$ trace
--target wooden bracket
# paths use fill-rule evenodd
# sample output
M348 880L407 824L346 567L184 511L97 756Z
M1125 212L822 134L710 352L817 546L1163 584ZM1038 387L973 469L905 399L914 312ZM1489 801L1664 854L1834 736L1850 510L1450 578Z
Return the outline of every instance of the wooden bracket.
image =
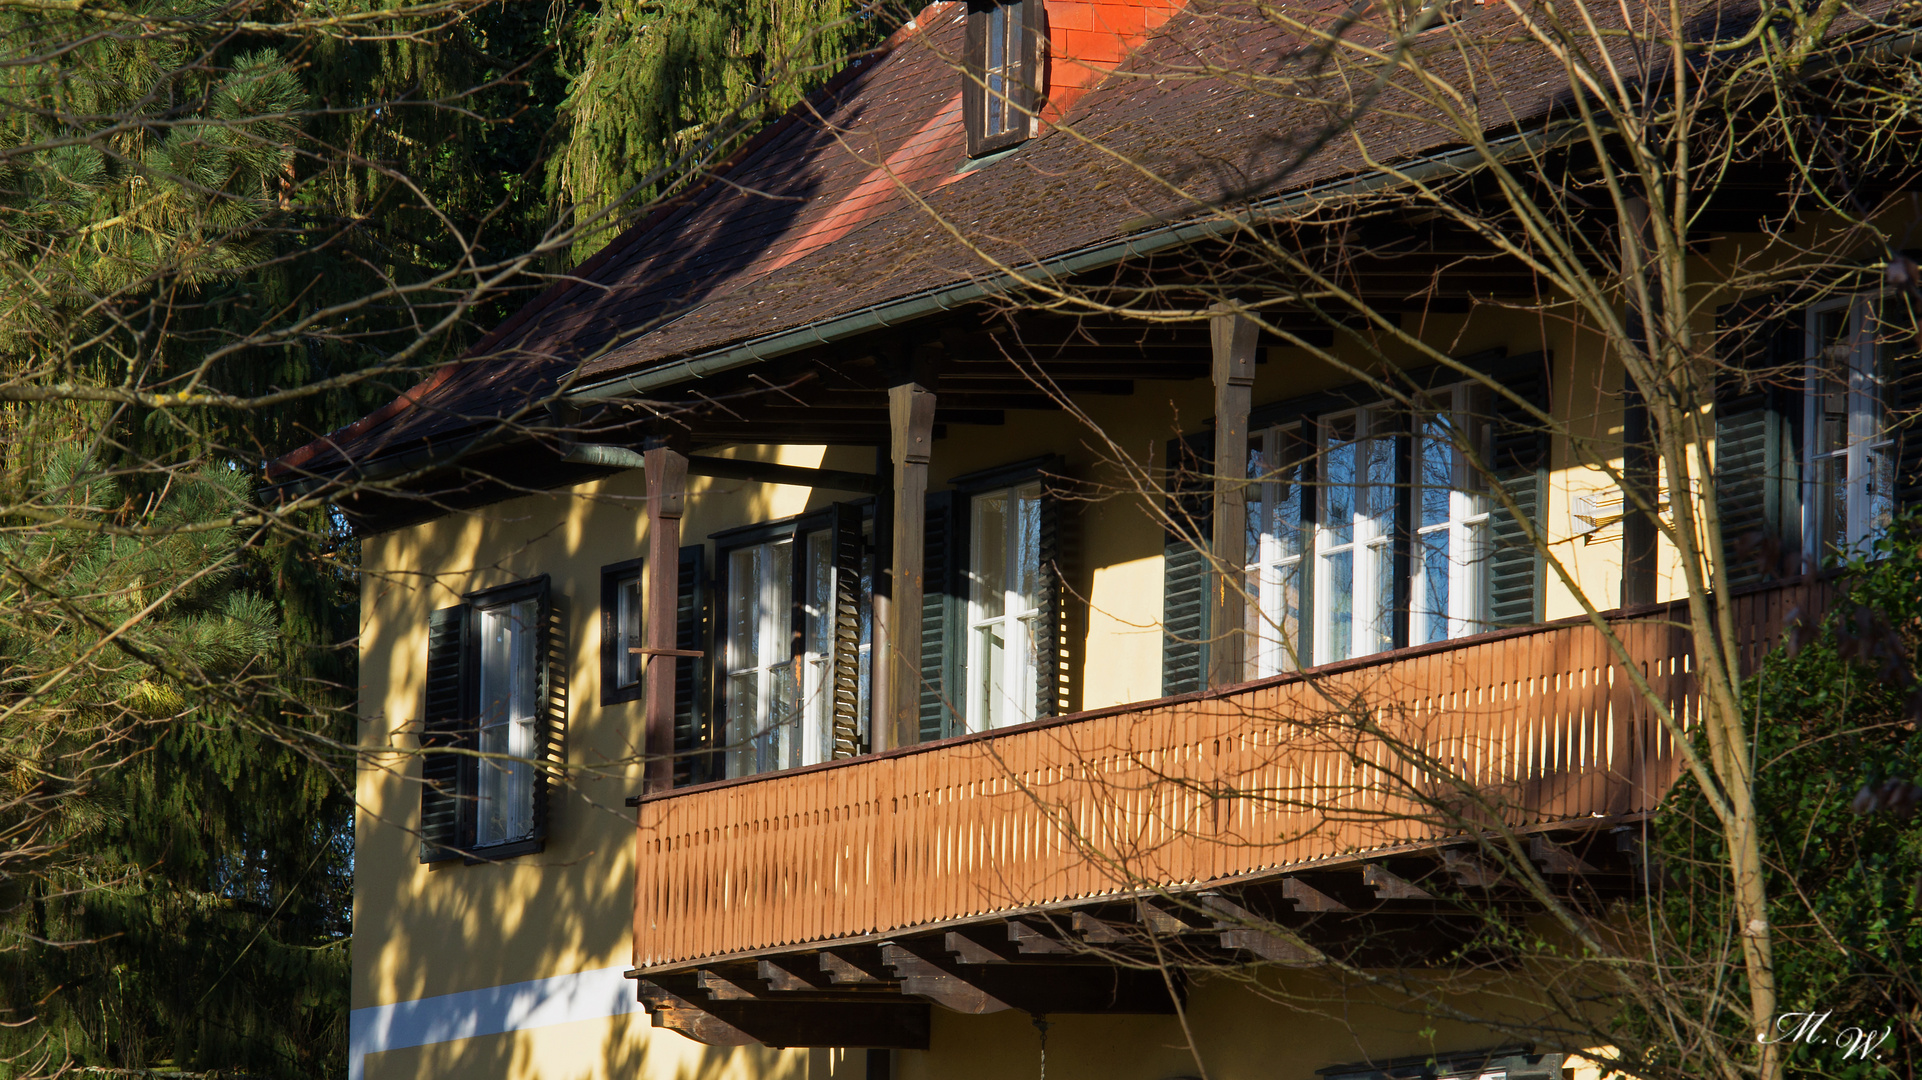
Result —
M711 998L715 1000L755 1000L758 995L711 971L703 969L697 972L695 977L696 985Z
M1011 920L1007 923L1009 940L1016 945L1018 952L1024 955L1061 954L1072 952L1071 946L1036 927L1017 920Z
M899 979L904 993L922 997L953 1011L976 1015L1005 1011L1012 1007L977 986L898 945L882 945L883 958Z
M1363 868L1363 882L1374 887L1377 898L1387 900L1434 900L1433 895L1377 864L1369 864Z
M950 931L944 935L944 947L960 962L966 964L1004 964L1009 962L1006 957L958 932Z
M1445 866L1461 886L1487 890L1501 883L1502 875L1471 856L1451 849L1443 849L1441 855Z
M1129 936L1108 923L1092 915L1076 911L1071 915L1071 926L1074 931L1088 941L1097 944L1119 944L1127 941Z
M1283 897L1294 902L1298 912L1318 913L1329 912L1348 912L1353 910L1338 900L1316 889L1297 877L1290 877L1283 880L1282 889Z
M698 650L671 648L630 647L628 651L632 654L647 656L658 656L704 658L707 654L705 650Z
M1597 869L1560 845L1539 836L1530 839L1530 856L1543 866L1544 872L1552 874L1566 874L1585 875L1598 873Z

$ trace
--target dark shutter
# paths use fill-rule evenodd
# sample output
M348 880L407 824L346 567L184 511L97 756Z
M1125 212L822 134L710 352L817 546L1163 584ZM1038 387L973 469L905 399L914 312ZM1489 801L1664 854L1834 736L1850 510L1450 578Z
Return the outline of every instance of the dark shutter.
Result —
M470 678L470 607L464 604L432 612L429 620L423 717L420 861L431 862L461 858L469 842L465 823L471 816L468 810L473 758L448 752L472 748L471 717L474 679Z
M1064 545L1062 541L1062 499L1052 484L1059 482L1043 476L1043 489L1039 504L1037 599L1037 614L1034 625L1036 694L1035 719L1060 715L1069 708L1064 676L1069 668L1063 661L1062 648L1068 637L1063 621L1066 610L1064 602Z
M856 756L864 751L860 743L860 648L863 592L862 573L865 549L860 508L850 504L838 503L831 506L828 531L832 569L830 654L827 674L830 697L831 756L836 759Z
M1017 99L1019 107L1028 114L1027 130L1031 133L1035 130L1033 118L1046 99L1048 70L1045 51L1047 39L1046 6L1043 0L1025 0L1022 4L1023 36L1023 73Z
M925 742L958 734L963 728L955 712L962 692L959 674L961 650L965 649L965 576L962 570L966 544L966 496L956 490L928 494L926 504L919 693L920 740Z
M1549 443L1546 427L1506 393L1491 393L1493 481L1506 498L1496 497L1491 508L1490 549L1487 566L1488 620L1495 626L1524 625L1543 619L1544 555L1521 524L1526 519L1540 535L1542 494L1548 465ZM1531 406L1546 412L1550 401L1546 353L1530 358L1502 381L1505 387Z
M985 106L984 74L986 51L986 5L980 2L969 3L965 27L963 84L962 93L964 119L969 155L974 156L982 152L980 145L986 122Z
M1212 536L1213 433L1204 432L1169 441L1168 481L1169 511L1172 523L1164 539L1163 695L1197 692L1205 686L1210 598L1207 548Z
M1901 349L1888 364L1889 389L1888 400L1896 419L1895 438L1896 475L1895 497L1899 508L1922 508L1922 354L1911 343L1902 342L1889 347Z
M673 745L674 749L673 783L678 787L712 778L712 762L698 753L707 744L704 690L707 666L706 658L685 656L675 658ZM679 552L676 609L676 649L706 650L706 607L705 546L699 544L682 547Z
M1758 553L1781 547L1794 548L1799 525L1797 440L1802 408L1802 337L1798 319L1787 316L1781 295L1749 298L1718 310L1718 352L1722 367L1716 385L1716 491L1724 545L1729 551L1729 584L1738 586L1763 581L1768 568L1762 558L1735 556L1734 552L1745 547Z
M550 818L549 791L551 770L561 765L562 727L565 721L568 653L566 645L566 618L563 606L552 594L547 580L542 578L536 605L536 643L539 713L536 718L536 745L532 754L536 762L531 787L531 811L532 833L529 839L538 849L546 838Z

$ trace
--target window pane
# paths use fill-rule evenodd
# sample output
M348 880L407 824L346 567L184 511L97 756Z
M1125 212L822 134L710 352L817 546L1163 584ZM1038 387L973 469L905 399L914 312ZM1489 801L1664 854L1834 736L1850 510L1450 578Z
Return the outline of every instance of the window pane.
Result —
M731 672L755 668L759 663L758 602L761 586L759 561L754 547L731 552L729 571L728 667Z
M726 700L728 776L744 776L759 772L757 746L759 732L759 673L751 670L730 675L727 682Z
M1016 614L1024 614L1033 610L1039 596L1041 506L1040 484L1023 485L1013 493L1016 513L1013 548L1016 558L1009 570L1018 607Z
M974 673L982 715L972 725L977 730L993 729L1007 723L1007 688L1004 681L1007 646L1003 621L996 620L977 628L975 654L977 665Z
M631 651L642 646L641 617L642 608L641 577L637 574L631 577L621 579L616 585L616 637L614 645L617 651L617 686L631 686L640 683L643 657Z
M1353 551L1345 551L1324 558L1327 588L1321 606L1327 613L1327 639L1322 650L1322 659L1330 661L1344 659L1351 655L1353 609Z
M1423 422L1421 444L1419 455L1420 517L1417 528L1446 524L1450 513L1450 491L1455 485L1456 473L1454 448L1450 441L1450 426L1443 418L1431 418Z
M1323 521L1329 532L1327 543L1346 544L1352 540L1356 503L1354 487L1357 479L1356 445L1351 441L1336 441L1352 435L1352 419L1330 426L1330 440L1324 456L1324 508Z
M531 832L532 765L538 693L536 602L527 600L481 612L480 749L484 756L478 764L477 844L494 844L521 838Z
M1449 530L1443 528L1423 533L1419 538L1419 552L1422 587L1417 614L1411 620L1411 630L1417 643L1439 641L1448 638L1449 588L1452 565L1449 554Z
M1005 593L1010 583L1008 579L1008 492L1004 491L976 497L974 501L973 556L974 598L977 606L976 619L994 618L1005 614Z

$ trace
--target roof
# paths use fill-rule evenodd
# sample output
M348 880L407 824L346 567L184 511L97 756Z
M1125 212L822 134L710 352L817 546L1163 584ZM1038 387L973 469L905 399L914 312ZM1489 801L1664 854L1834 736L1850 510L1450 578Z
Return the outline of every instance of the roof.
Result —
M651 215L490 335L466 362L448 365L382 411L280 460L277 470L326 471L469 431L551 394L562 379L595 382L989 274L997 266L1030 263L1246 200L1368 171L1368 160L1404 159L1460 143L1460 132L1411 95L1385 93L1331 140L1319 141L1352 102L1343 93L1302 93L1323 84L1275 78L1308 74L1315 52L1238 5L1197 0L1158 28L1118 71L1081 96L1061 125L987 164L967 162L955 60L961 49L965 4L935 2L889 42L767 129L704 185ZM1547 50L1510 42L1475 60L1503 73L1504 89L1480 119L1485 128L1511 128L1546 115L1568 91L1562 67ZM1466 62L1444 48L1433 60L1438 67ZM1505 7L1470 9L1472 18L1493 17Z

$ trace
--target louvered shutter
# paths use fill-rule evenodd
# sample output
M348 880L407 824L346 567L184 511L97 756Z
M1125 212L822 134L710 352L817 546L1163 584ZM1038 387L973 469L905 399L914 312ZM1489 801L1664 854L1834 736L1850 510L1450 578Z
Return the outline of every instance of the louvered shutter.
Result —
M1495 626L1526 625L1543 619L1544 555L1521 524L1526 519L1540 533L1542 500L1548 461L1548 434L1541 423L1505 394L1493 394L1492 464L1495 471L1494 482L1507 497L1493 501L1486 583L1488 620ZM1537 409L1546 411L1550 397L1545 354L1504 379L1503 385ZM1519 516L1506 507L1511 500Z
M1889 371L1889 401L1898 425L1895 432L1896 478L1895 497L1900 508L1922 508L1922 354L1905 342L1901 352L1891 360Z
M561 764L556 755L561 748L566 708L567 649L565 612L551 592L547 579L540 579L536 607L536 646L539 714L536 718L534 759L541 764L535 766L530 787L532 832L528 839L539 849L546 837L550 820L550 770Z
M1197 692L1205 686L1210 592L1207 553L1203 550L1212 537L1212 483L1213 433L1204 432L1170 441L1168 471L1169 512L1175 526L1167 530L1164 542L1163 695Z
M1043 493L1039 501L1037 600L1037 613L1034 624L1036 695L1035 718L1040 719L1066 712L1068 697L1064 683L1067 666L1063 661L1062 648L1068 637L1063 621L1066 611L1064 602L1065 546L1063 542L1062 499L1048 477L1043 477Z
M919 692L920 740L926 742L957 734L962 730L954 709L961 693L959 654L965 646L965 599L961 566L965 554L966 496L954 490L928 494L926 505Z
M1718 353L1724 368L1717 381L1715 474L1723 541L1732 550L1738 543L1768 540L1783 544L1792 540L1797 501L1794 437L1801 406L1801 337L1795 320L1784 316L1779 295L1746 299L1718 310ZM1756 560L1730 557L1729 584L1738 586L1763 581L1766 568Z
M986 54L986 3L976 0L970 3L965 25L964 55L965 59L962 90L963 116L970 157L980 153L981 134L985 129L984 59Z
M832 579L830 597L832 623L828 675L830 699L831 756L837 759L857 756L863 752L859 727L860 705L860 646L862 613L864 545L861 510L851 504L837 503L830 510L829 538Z
M452 751L472 749L473 680L471 676L471 608L464 604L432 612L429 620L422 738L422 770L420 842L420 862L433 862L464 857L463 849L470 846L473 758Z
M675 658L673 745L674 749L673 783L679 787L711 779L712 761L699 753L708 743L706 736L706 677L708 661L703 657L684 656ZM702 651L706 650L707 606L704 545L682 546L678 558L676 609L676 649Z

